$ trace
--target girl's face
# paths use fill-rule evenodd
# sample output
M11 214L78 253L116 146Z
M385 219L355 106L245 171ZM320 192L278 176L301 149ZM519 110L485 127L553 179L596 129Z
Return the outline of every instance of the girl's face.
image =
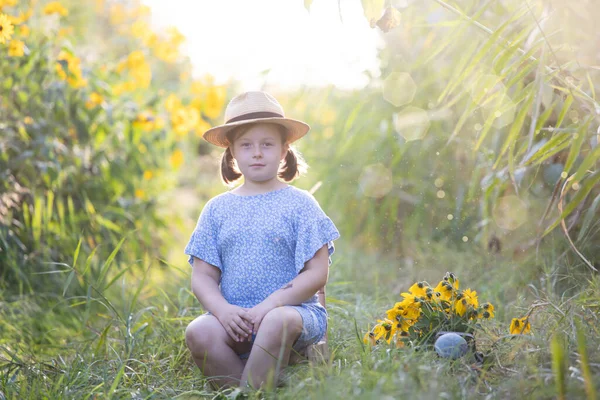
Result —
M282 135L276 125L270 124L257 124L248 129L245 133L235 139L231 149L233 157L236 159L238 167L246 180L250 180L256 182L264 182L276 178L280 163L284 159L288 149L288 145L282 143Z

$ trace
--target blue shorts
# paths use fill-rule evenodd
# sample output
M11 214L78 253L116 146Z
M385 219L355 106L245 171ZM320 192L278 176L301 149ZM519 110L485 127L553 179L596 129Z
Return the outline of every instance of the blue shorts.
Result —
M293 350L299 352L303 352L308 346L319 342L325 335L327 328L327 313L324 307L317 303L318 304L303 304L299 306L285 306L296 309L302 317L303 323L302 331L299 337L294 343L292 347ZM242 359L247 359L250 353L249 352L238 355ZM254 341L255 336L253 333L252 342Z

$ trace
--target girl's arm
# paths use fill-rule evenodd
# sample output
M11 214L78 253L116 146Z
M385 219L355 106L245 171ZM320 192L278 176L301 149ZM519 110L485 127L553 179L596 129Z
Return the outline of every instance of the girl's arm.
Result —
M321 288L326 284L328 278L329 266L329 256L327 244L320 248L313 257L313 258L306 262L304 267L299 275L282 288L274 292L262 302L250 310L250 314L254 317L255 321L254 326L254 332L257 332L263 317L271 310L277 307L287 305L299 305L313 296Z
M240 341L250 335L252 331L252 318L247 311L240 307L228 303L223 297L219 288L221 273L218 268L200 259L194 257L192 272L191 285L192 291L203 307L215 316L221 323L230 336L236 341Z

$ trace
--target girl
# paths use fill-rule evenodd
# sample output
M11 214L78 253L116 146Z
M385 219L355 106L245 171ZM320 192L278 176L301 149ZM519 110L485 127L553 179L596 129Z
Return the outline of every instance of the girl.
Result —
M307 166L290 144L305 135L311 129L304 122L285 118L283 109L276 99L264 92L246 92L232 99L225 111L226 124L209 129L202 137L209 142L226 149L221 159L221 173L223 181L228 184L242 177L244 181L241 186L210 199L203 208L196 227L185 250L192 268L191 289L208 313L195 319L186 329L186 342L194 360L204 375L219 386L259 386L276 381L279 368L287 365L292 351L301 352L324 336L327 328L327 313L315 294L326 283L334 249L333 240L339 238L339 232L310 193L287 184L302 173Z

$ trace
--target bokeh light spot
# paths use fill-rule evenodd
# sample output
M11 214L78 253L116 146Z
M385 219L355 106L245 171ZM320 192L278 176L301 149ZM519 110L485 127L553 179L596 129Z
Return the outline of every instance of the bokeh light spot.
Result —
M498 200L492 212L493 218L496 224L503 229L512 230L516 229L527 221L527 206L521 199L514 195L509 195L498 199Z
M383 83L383 96L385 100L397 107L410 103L413 99L416 93L416 85L409 73L401 72L394 72L387 77Z
M359 178L359 185L360 189L365 196L377 198L383 197L390 192L393 183L391 170L380 163L368 165L363 170Z
M463 242L467 242L469 240L467 236L463 236L462 238Z
M428 113L424 110L417 107L410 106L393 115L393 122L396 132L407 141L418 140L424 137L430 126L430 121Z
M441 178L437 178L434 182L434 183L437 188L441 188L443 186L444 182L445 181Z
M448 220L453 220L453 218L454 218L452 214L448 214L447 217Z
M575 192L576 191L580 189L580 184L577 182L575 182L574 184L573 182L572 188Z
M437 191L437 194L436 194L438 198L443 199L445 196L445 191L441 190Z

